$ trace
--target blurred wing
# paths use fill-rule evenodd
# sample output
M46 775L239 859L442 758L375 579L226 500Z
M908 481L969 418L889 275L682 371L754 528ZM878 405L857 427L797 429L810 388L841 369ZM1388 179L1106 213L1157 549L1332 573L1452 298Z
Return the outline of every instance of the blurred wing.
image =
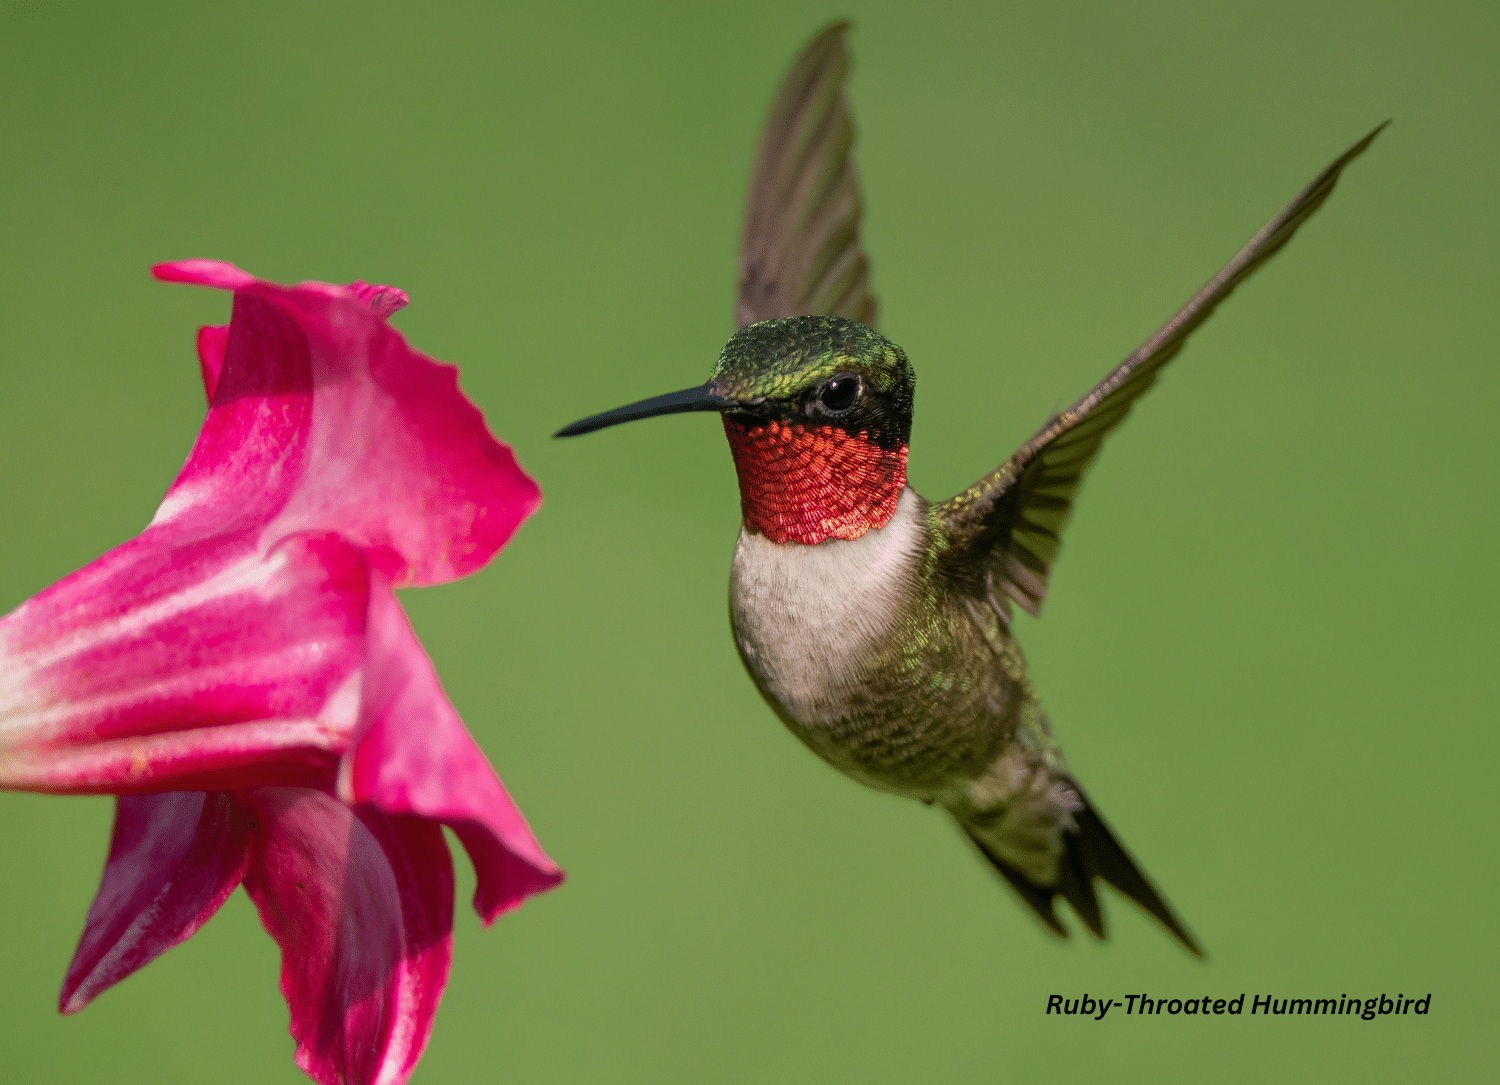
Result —
M1162 367L1179 353L1187 338L1242 281L1279 251L1330 195L1343 169L1366 148L1385 125L1381 125L1341 156L1301 192L1165 324L1090 392L1052 419L1001 466L966 491L934 508L946 528L950 544L949 559L964 567L988 569L992 588L1001 590L1030 614L1038 614L1078 487L1108 433L1124 419L1137 399L1151 386Z
M837 22L824 29L799 55L778 91L758 147L750 185L741 254L740 280L736 316L738 327L769 319L812 314L838 315L869 325L875 320L876 304L868 286L869 264L859 245L860 198L851 150L854 132L844 88L849 61L843 40L849 23Z

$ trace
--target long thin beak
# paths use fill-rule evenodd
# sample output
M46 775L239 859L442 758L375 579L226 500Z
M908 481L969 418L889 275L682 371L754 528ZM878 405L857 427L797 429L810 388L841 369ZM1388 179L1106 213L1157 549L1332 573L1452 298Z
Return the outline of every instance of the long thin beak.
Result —
M745 407L740 401L722 397L713 381L703 385L655 397L580 420L559 430L554 436L561 437L580 435L620 423L653 416L696 411L725 411Z

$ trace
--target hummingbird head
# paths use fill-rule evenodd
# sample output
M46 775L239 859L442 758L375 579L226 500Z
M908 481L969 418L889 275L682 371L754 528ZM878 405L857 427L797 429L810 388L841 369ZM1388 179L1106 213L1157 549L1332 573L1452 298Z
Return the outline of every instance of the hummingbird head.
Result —
M721 413L739 478L745 527L776 542L818 543L830 538L852 539L889 521L905 483L905 470L914 399L914 373L902 349L863 325L839 317L814 315L760 322L740 330L725 345L711 379L703 385L646 400L574 423L556 434L569 437L629 420L671 413L711 410Z
M912 369L902 349L864 325L833 316L801 316L752 324L736 333L724 347L710 383L720 396L735 401L736 407L723 409L729 421L755 426L777 423L782 426L829 427L887 449L903 447L909 443L915 383Z

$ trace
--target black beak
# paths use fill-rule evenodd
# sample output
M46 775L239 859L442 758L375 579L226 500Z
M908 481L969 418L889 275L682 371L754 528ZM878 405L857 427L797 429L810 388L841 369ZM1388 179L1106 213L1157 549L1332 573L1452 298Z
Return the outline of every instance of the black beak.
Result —
M580 420L559 430L554 436L561 437L580 435L620 423L653 416L696 411L725 411L742 409L750 405L721 396L715 384L710 382L700 386L655 397Z

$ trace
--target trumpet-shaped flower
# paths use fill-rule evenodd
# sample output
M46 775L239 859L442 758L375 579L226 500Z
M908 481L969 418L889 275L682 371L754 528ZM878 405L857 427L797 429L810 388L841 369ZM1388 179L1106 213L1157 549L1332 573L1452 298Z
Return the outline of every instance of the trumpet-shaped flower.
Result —
M243 884L282 951L282 980L300 1067L320 1083L403 1082L421 1053L449 971L454 877L441 826L452 828L477 869L476 909L485 923L562 880L449 702L392 589L447 581L482 567L539 503L539 492L457 388L456 371L415 352L384 319L407 299L392 287L268 284L221 262L189 261L155 267L158 279L224 288L235 295L230 325L201 329L197 347L210 408L193 451L145 531L0 618L0 788L119 795L107 866L60 996L69 1013L197 930Z

